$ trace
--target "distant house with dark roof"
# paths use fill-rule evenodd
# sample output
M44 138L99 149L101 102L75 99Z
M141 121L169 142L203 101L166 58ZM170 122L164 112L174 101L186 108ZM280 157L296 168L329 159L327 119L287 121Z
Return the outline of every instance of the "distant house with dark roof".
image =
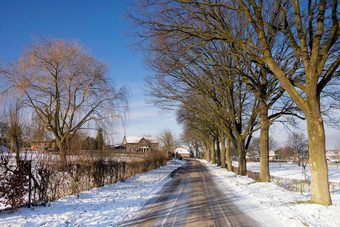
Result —
M159 147L159 143L157 137L153 136L125 136L123 140L122 147L125 147L125 151L128 152L142 152L153 151L157 151Z

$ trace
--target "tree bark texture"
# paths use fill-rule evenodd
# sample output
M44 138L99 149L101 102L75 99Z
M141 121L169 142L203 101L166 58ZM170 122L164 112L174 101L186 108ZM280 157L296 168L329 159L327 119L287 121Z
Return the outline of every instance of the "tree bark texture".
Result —
M244 148L244 138L240 137L238 139L237 145L238 144L237 148L238 156L238 171L238 175L243 175L243 176L247 175L246 164L246 156Z
M328 169L326 160L325 137L323 121L321 115L320 110L317 114L312 110L311 113L306 116L307 120L307 124L309 143L310 164L311 184L311 201L314 202L325 205L332 205L329 189L328 173Z
M268 109L264 102L260 102L260 122L261 126L260 139L260 173L258 181L263 182L269 182L270 180L269 158L269 130L270 124L268 118Z
M228 171L232 171L232 162L230 154L231 143L231 139L228 138L227 141L226 153L227 163L227 167Z
M216 164L216 159L215 146L215 142L213 142L211 146L211 157L212 161L211 159L212 163L212 164Z
M209 150L208 146L204 146L205 152L204 153L204 157L206 161L210 162L211 160L210 150Z
M225 142L225 138L222 134L220 138L221 142L221 153L220 151L221 157L221 168L226 168L226 149Z
M221 151L220 147L219 140L216 140L216 149L217 147L216 151L217 165L217 166L221 166Z

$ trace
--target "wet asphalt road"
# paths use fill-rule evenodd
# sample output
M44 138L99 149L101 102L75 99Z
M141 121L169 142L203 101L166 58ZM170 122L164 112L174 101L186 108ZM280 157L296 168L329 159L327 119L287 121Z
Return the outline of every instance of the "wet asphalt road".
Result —
M145 227L150 226L193 226L197 227L208 226L260 226L254 220L242 213L242 211L231 202L229 197L224 194L212 179L211 173L208 170L201 162L193 160L189 160L185 165L178 169L172 178L158 194L156 198L149 201L134 217L123 224L123 226L141 226Z

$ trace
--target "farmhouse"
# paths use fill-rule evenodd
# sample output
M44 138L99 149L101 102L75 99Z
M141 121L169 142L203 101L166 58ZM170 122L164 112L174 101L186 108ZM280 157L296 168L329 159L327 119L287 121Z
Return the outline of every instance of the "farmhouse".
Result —
M182 156L182 158L190 158L190 152L184 148L182 147L177 147L175 148L174 148L173 152L174 154L178 154Z
M146 136L142 137L138 136L125 136L123 140L122 147L124 147L124 150L128 152L143 152L143 153L147 151L156 151L158 150L159 144L157 137L153 136Z

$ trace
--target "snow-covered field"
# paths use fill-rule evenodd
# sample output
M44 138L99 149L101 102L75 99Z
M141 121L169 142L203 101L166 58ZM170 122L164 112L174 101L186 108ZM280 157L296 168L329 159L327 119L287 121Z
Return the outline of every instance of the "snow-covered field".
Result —
M70 196L51 203L46 207L22 208L12 214L7 211L0 213L0 226L117 226L125 220L133 216L149 199L153 198L160 189L169 179L169 174L175 169L184 164L185 161L171 160L167 165L155 170L135 176L123 182L84 192L76 196ZM221 189L246 213L255 219L263 226L340 226L340 190L336 190L332 195L333 205L328 207L315 204L304 203L309 200L309 194L302 195L298 192L292 192L277 186L275 182L271 183L257 183L250 178L234 174L202 160L203 163L213 172L215 181L219 184ZM282 177L288 175L288 177L301 177L301 168L296 168L294 164L288 164L284 167L271 167L272 174ZM339 181L339 169L334 168L334 173L330 174L331 181ZM248 164L248 169L256 170L257 163L252 165Z
M309 204L305 202L309 200L310 194L301 195L301 192L292 192L277 186L275 182L265 183L257 183L252 179L244 176L240 176L202 160L203 163L214 173L215 179L219 184L221 189L228 195L232 197L234 202L246 213L264 226L335 226L340 226L340 189L331 194L333 206L325 206L314 204ZM301 168L296 167L297 165L288 163L283 166L275 168L271 166L271 174L276 176L302 179L301 176ZM331 181L335 181L339 182L340 174L339 176L340 169L334 168L330 175ZM248 164L246 168L258 172L258 163Z
M167 165L152 171L132 177L125 181L81 193L77 196L69 196L54 202L50 203L47 207L21 208L12 214L7 211L3 211L0 215L0 226L27 226L25 227L35 226L115 226L130 217L144 205L147 201L153 197L158 190L170 179L169 174L176 169L185 163L186 161L170 160Z
M270 162L270 174L275 177L280 178L287 178L292 179L303 180L304 178L302 172L302 167L300 167L295 163L286 163ZM336 165L328 167L328 171L329 179L330 182L339 182L340 184L340 165L339 163L338 168ZM247 169L256 172L260 172L260 162L251 162L247 163ZM308 180L310 180L310 172L309 165L307 165L306 170L307 181ZM237 162L233 162L233 166L237 166Z

